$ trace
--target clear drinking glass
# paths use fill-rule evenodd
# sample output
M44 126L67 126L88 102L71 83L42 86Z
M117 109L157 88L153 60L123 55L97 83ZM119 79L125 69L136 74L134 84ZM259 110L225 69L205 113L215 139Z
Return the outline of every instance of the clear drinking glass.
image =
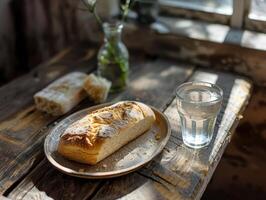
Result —
M221 107L223 96L223 91L217 85L205 82L190 82L180 85L177 89L177 109L180 117L183 142L189 147L198 149L207 146L210 142L212 138L216 119Z

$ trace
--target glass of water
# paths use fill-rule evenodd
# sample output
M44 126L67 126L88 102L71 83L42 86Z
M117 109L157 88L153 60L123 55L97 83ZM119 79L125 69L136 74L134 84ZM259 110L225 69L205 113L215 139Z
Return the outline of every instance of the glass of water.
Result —
M189 147L197 149L207 146L210 142L212 138L216 119L221 107L223 96L223 91L217 85L205 82L190 82L180 85L177 89L177 109L180 117L183 142Z

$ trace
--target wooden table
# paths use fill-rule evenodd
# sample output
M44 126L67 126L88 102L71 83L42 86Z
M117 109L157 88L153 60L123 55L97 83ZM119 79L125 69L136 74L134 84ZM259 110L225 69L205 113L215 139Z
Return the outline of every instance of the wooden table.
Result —
M250 96L252 85L248 80L242 77L228 73L198 69L193 66L175 61L141 54L131 55L131 66L130 83L126 91L116 94L110 95L108 101L131 100L138 100L156 107L165 113L171 123L172 135L163 153L143 168L128 175L107 180L86 180L65 175L58 171L48 162L43 153L43 142L45 137L54 124L68 115L59 118L50 116L36 110L32 98L33 94L40 90L52 81L70 71L79 71L90 72L96 69L96 49L85 46L79 46L65 50L49 61L39 66L28 74L19 78L0 88L0 177L0 196L7 197L11 199L93 199L115 199L119 198L126 199L146 200L153 199L199 199L203 193L232 135ZM183 145L181 136L180 127L175 105L175 90L177 86L186 81L193 80L209 81L218 84L224 91L224 103L216 124L214 139L209 147L202 150L191 150ZM87 99L71 111L71 113L94 104Z

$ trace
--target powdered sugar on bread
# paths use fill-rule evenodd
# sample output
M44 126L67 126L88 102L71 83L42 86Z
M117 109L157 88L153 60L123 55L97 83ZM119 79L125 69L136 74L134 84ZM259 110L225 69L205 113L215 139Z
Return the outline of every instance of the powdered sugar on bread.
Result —
M140 135L150 128L155 120L155 114L149 107L142 103L130 101L123 101L110 106L109 106L93 111L78 121L68 127L62 135L60 140L58 149L59 153L67 158L83 163L95 164Z

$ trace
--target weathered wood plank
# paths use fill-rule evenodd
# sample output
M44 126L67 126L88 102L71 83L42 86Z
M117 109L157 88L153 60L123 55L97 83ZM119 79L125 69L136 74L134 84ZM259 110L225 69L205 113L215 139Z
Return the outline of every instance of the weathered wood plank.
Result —
M133 173L128 175L127 175L120 178L113 179L106 182L105 181L104 187L102 187L92 199L103 200L119 199L128 200L136 199L139 200L144 200L165 199L166 197L170 198L167 188L159 182L157 182L153 180L140 175L137 173ZM178 199L179 195L174 195L175 199Z
M152 29L141 27L141 28L133 24L127 24L124 30L124 41L129 48L141 50L153 55L157 55L180 59L200 66L232 71L251 77L256 84L261 85L266 85L265 72L265 49L266 37L254 32L244 31L236 31L222 25L212 24L204 24L200 22L185 20L177 20L164 17L157 20L161 22L153 25ZM185 24L186 28L181 26Z
M171 103L165 111L165 113L170 121L172 129L172 135L162 155L150 163L150 164L137 172L152 182L147 185L130 180L130 177L106 183L93 198L98 199L108 198L111 193L113 200L121 194L117 191L123 184L123 191L125 200L130 195L131 199L145 199L145 197L138 196L138 189L148 194L155 195L153 199L199 199L206 187L219 161L239 119L239 116L245 107L249 97L251 86L249 82L236 76L223 73L197 71L190 80L196 80L213 82L223 87L225 93L224 97L225 101L222 111L219 117L221 121L217 120L220 126L216 126L215 133L215 138L208 148L200 150L194 150L186 147L182 142L179 119L177 113L175 100ZM133 187L137 188L133 191L125 189ZM159 191L158 192L158 185L165 190ZM134 182L134 186L131 184Z
M42 149L41 140L44 136L44 132L52 123L56 118L43 113L36 110L33 104L33 94L38 91L57 78L68 72L75 70L88 72L94 69L96 65L92 58L95 54L95 50L91 48L87 48L83 47L76 50L70 49L65 50L49 62L39 66L30 73L14 81L7 85L0 88L0 93L4 98L0 98L0 150L1 154L0 161L0 193L2 193L15 181L22 177L33 164L38 157L39 150Z
M42 149L42 142L45 135L45 131L52 127L53 123L56 118L38 111L34 108L32 98L33 94L58 77L66 73L74 70L88 72L95 69L95 63L93 58L96 52L94 48L88 48L86 46L75 49L75 51L67 49L56 56L46 63L41 65L29 74L14 81L0 89L0 93L5 95L6 100L1 103L0 132L0 140L1 162L0 166L1 170L0 175L0 191L4 192L10 185L21 177L39 160ZM83 102L82 106L91 105L91 102L86 99ZM74 109L80 109L80 106Z
M162 159L158 159L154 161L148 166L138 172L138 173L146 178L140 177L138 175L132 174L127 176L122 179L117 179L106 182L102 188L96 193L95 199L114 199L120 197L123 199L133 199L137 197L139 199L146 199L149 197L154 197L150 199L166 199L189 198L199 198L206 186L218 162L217 158L221 156L224 149L229 140L225 140L216 155L216 159L212 159L210 152L211 148L201 151L194 151L183 146L180 140L180 133L179 126L174 126L173 135L165 151ZM244 80L238 79L232 79L235 81L229 81L232 76L223 74L227 78L222 80L229 84L230 88L234 88L235 83L240 81L240 85L236 84L235 89L233 93L238 95L243 93L241 100L245 102L248 100L244 94L248 95L250 88L250 84ZM211 81L215 82L219 80L207 72L197 72L193 79L202 80L207 77ZM171 123L178 121L176 117L176 119L171 118L173 114L173 108L176 109L174 100L171 105L167 108L166 113L170 118ZM173 157L175 150L175 145L178 147L178 154ZM243 102L238 102L240 107L244 108ZM226 124L233 129L234 126ZM32 191L28 191L29 195L33 192ZM220 143L219 141L216 145L218 147ZM22 184L28 182L23 180ZM16 187L14 193L18 191ZM234 98L231 102L235 102ZM135 188L133 192L131 188ZM172 142L174 145L170 145ZM202 158L206 158L203 161ZM24 188L20 186L18 188ZM124 188L121 191L120 188ZM169 109L172 110L170 113Z
M187 6L186 2L179 1L175 2L176 1L164 1L160 2L160 13L162 13L162 15L170 16L171 18L175 17L179 17L187 19L198 19L202 21L212 22L220 24L229 24L231 18L230 17L230 12L224 13L226 12L224 9L223 13L218 12L213 8L207 7L210 6L206 4L201 6L207 9L210 8L208 9L212 10L207 12L202 10L199 6L195 5L191 7Z
M175 93L174 89L176 85L178 85L186 80L191 75L193 71L193 67L190 65L179 63L171 59L159 59L152 62L143 61L139 64L138 69L132 76L132 80L129 85L126 91L115 97L110 96L112 97L108 99L114 98L113 101L128 100L134 100L141 101L152 106L163 109L172 99Z
M251 85L249 82L244 79L229 74L210 72L197 71L190 80L210 81L219 85L224 89L224 102L222 110L218 118L212 142L207 148L200 150L194 150L186 147L181 140L182 138L180 128L180 122L177 116L175 99L165 112L169 119L173 129L171 141L175 141L177 145L176 150L167 146L169 150L165 152L162 159L151 167L142 172L144 174L154 178L158 176L162 179L171 183L180 194L182 194L182 198L199 199L204 191L223 153L225 148L229 142L235 128L248 101L250 95Z
M173 92L175 87L179 84L187 79L191 74L193 70L193 67L188 66L176 63L176 61L167 61L159 59L158 60L150 61L147 58L143 60L138 57L138 61L131 66L130 85L127 90L119 94L109 96L109 101L116 101L124 99L135 99L159 107L164 107L173 97ZM24 188L25 185L28 185L27 181L31 180L31 177L35 177L37 173L46 173L52 166L45 161L45 162L39 165L36 170L32 173L13 191L9 195L12 199L17 199L21 198L20 191L26 191L30 196L32 192L38 193L34 187L34 191L28 188ZM48 196L53 195L53 187L56 187L60 182L65 181L64 190L68 190L68 178L75 182L76 179L61 174L56 180L53 179L54 175L60 173L52 167L53 171L52 173L47 175L37 183L37 181L35 185L43 185L47 182L53 181L49 187L43 189L47 194ZM78 198L85 198L91 190L95 189L88 186L90 185L82 185L81 188L85 188L86 193L82 193L83 196L78 196ZM39 140L38 145L41 146L42 140L45 135L46 135L46 131L43 132L43 137L39 136ZM157 98L163 94L164 98ZM94 184L101 184L98 182ZM58 198L57 196L54 198Z
M73 50L73 48L66 49L60 53L52 59L46 63L40 65L29 73L19 78L0 88L0 93L2 97L0 100L0 121L9 117L15 113L28 106L33 101L32 97L35 92L40 90L48 84L57 78L69 72L74 70L81 71L91 71L96 67L95 62L89 61L96 55L96 49L83 47Z
M0 200L10 200L10 199L3 196L0 196Z
M75 199L79 200L83 199L87 199L91 194L99 185L102 181L89 181L85 179L75 178L68 177L61 173L57 171L55 174L55 169L44 159L40 164L38 168L33 171L34 176L27 176L22 183L15 192L10 195L11 199L51 199ZM49 196L47 196L46 191L49 190Z

